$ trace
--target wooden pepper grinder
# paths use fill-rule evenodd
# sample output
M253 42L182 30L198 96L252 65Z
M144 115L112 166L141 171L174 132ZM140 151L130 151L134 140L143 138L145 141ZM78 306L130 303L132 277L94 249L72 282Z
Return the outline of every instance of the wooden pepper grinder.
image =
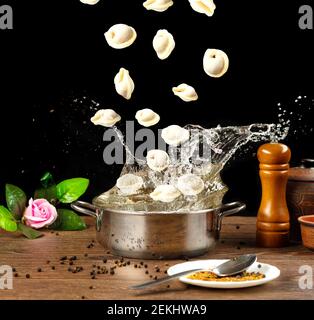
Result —
M257 156L260 163L260 175L262 187L262 197L257 219L257 232L256 237L257 245L263 247L280 247L288 245L289 241L289 231L290 229L289 214L286 201L286 188L288 177L289 162L291 157L291 151L286 145L278 143L267 143L259 147Z

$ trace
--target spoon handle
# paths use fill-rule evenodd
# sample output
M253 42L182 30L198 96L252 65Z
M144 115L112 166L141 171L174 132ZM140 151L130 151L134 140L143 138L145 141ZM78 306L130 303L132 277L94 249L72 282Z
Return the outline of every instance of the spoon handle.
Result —
M197 268L199 269L194 269L185 271L171 275L172 276L167 276L163 278L161 278L157 280L150 281L139 285L132 286L129 288L134 289L143 289L159 284L170 281L174 279L178 278L185 275L191 274L198 271L204 270L205 269Z

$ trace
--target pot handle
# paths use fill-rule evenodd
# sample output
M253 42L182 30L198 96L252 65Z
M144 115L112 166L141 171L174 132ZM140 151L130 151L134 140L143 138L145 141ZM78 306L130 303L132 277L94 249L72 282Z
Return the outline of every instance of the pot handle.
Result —
M82 213L92 217L96 218L98 217L97 208L97 207L87 202L81 201L76 201L71 204L71 208L80 213Z
M245 209L247 205L241 202L232 202L227 204L222 205L218 210L217 208L216 221L215 228L216 238L219 239L222 222L223 218L230 215L235 214Z

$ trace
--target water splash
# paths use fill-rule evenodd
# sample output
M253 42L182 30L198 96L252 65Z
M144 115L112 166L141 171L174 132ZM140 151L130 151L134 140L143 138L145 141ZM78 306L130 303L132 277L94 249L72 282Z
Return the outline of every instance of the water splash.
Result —
M121 175L129 173L135 174L141 177L144 181L144 186L137 194L130 196L126 196L120 193L119 189L115 187L106 192L96 199L96 204L110 208L134 211L183 211L187 210L192 211L217 207L221 204L222 200L227 188L222 182L219 174L225 165L239 148L250 142L269 141L278 141L285 138L288 132L288 127L271 124L254 124L247 126L238 126L223 127L219 126L215 128L206 129L196 125L188 125L184 127L190 132L190 140L179 146L169 146L167 151L170 158L170 166L162 172L157 172L150 170L145 161L136 159L130 152L129 148L125 145L123 136L120 131L114 128L121 142L125 146L127 154L137 161L133 164L127 162L122 171ZM152 200L149 195L156 187L162 184L169 184L177 187L178 178L183 175L190 173L195 174L203 180L205 187L203 191L196 196L184 196L182 195L171 203L164 203Z

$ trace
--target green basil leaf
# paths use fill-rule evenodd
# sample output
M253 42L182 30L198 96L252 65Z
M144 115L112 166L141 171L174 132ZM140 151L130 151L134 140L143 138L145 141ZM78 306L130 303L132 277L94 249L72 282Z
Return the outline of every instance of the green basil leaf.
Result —
M54 230L69 231L83 230L86 229L86 225L84 221L82 220L80 216L77 215L74 211L66 209L58 209L58 217L57 219L49 228Z
M58 200L63 203L70 203L77 200L80 196L84 194L89 184L89 180L84 178L75 178L71 179L65 180L59 183L56 188Z
M50 186L55 184L54 181L52 174L50 172L46 172L41 178L40 181L43 187L46 188L50 187Z
M40 232L27 226L20 222L18 222L17 227L17 229L21 232L29 239L35 239L41 237L43 234Z
M10 212L12 212L15 218L17 219L21 218L24 212L26 206L27 198L23 190L16 186L11 184L6 184L5 188L6 200L7 206Z
M34 199L45 199L49 201L50 203L54 204L54 201L55 203L57 198L56 185L52 185L46 188L41 188L36 190L34 195Z
M0 228L4 229L6 231L13 232L17 231L17 224L12 213L6 208L4 206L0 206Z

